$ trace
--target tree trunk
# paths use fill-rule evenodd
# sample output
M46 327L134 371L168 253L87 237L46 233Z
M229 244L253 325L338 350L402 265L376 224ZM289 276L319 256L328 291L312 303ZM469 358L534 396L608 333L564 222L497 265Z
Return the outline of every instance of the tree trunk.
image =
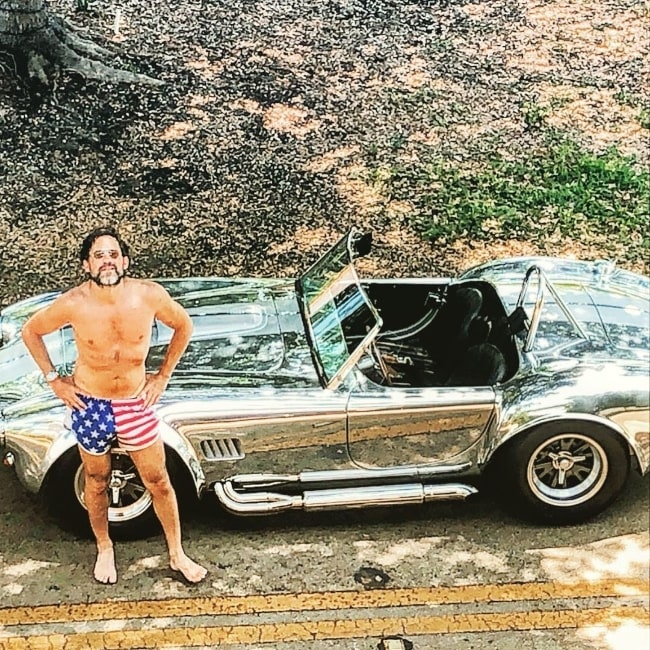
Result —
M17 72L22 76L26 76L30 82L39 82L44 85L49 85L50 79L61 71L71 71L79 74L86 78L119 83L144 83L150 85L162 85L162 82L141 74L137 74L111 67L102 62L112 56L109 51L78 35L72 26L61 18L50 13L45 0L0 0L0 50L9 53L15 61Z

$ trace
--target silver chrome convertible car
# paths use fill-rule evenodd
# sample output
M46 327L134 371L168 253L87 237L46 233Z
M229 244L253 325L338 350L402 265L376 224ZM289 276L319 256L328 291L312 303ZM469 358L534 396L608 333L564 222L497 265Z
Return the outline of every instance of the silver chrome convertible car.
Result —
M523 257L490 263L467 271L458 278L359 280L354 260L370 251L371 237L353 229L297 280L212 278L160 280L192 316L194 336L158 409L172 479L181 493L197 497L209 491L228 511L241 515L271 514L289 509L319 510L409 504L469 497L484 485L496 488L506 504L541 522L577 522L602 511L622 490L631 468L647 474L650 465L649 348L649 282L646 277L616 269L611 263ZM64 425L64 407L49 390L21 342L20 328L29 315L56 297L52 292L14 304L1 312L0 383L0 439L5 465L13 467L26 490L42 495L51 510L69 524L85 522L83 478L74 436ZM150 498L125 452L114 447L109 516L114 534L145 534L155 521ZM64 329L45 339L59 372L70 372L76 356L72 331ZM163 324L154 323L149 363L157 369L171 333Z

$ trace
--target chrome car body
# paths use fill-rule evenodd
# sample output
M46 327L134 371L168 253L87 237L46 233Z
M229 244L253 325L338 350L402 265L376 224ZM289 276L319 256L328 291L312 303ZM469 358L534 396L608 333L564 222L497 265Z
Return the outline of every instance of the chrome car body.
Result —
M194 323L193 339L157 409L174 483L185 482L196 496L211 491L226 509L237 514L267 514L297 507L305 510L401 504L468 497L487 476L520 511L544 521L577 521L603 510L622 489L632 462L643 475L650 467L649 346L649 279L605 263L546 258L522 258L498 261L469 270L458 278L360 280L353 261L370 250L370 237L353 229L295 282L284 279L179 279L159 281L189 311ZM6 464L14 467L25 489L43 495L52 509L75 519L83 518L83 477L74 437L65 424L65 413L24 348L19 332L26 319L57 296L52 292L13 305L1 312L0 383L0 440ZM110 525L131 533L147 530L152 520L151 501L124 452L116 447L111 485ZM73 332L68 327L47 338L49 353L60 372L71 372L76 356ZM157 369L171 333L163 324L154 323L148 366Z

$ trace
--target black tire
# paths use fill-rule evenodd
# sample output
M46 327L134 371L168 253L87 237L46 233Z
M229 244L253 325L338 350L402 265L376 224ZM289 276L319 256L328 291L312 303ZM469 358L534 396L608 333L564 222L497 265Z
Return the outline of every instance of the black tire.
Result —
M623 439L605 426L581 421L566 421L543 425L514 439L499 454L497 463L498 471L490 473L498 478L498 496L505 506L527 519L541 523L562 524L578 523L596 515L609 506L622 491L630 472L630 455Z
M160 533L160 525L154 511L150 493L144 487L137 471L128 454L120 449L115 448L111 450L114 488L109 490L109 531L112 539L137 539L151 536ZM65 453L50 471L41 491L41 495L49 512L65 530L87 537L92 536L86 508L83 499L83 490L84 484L81 460L78 450L74 448ZM178 474L173 456L167 452L167 467L173 485Z

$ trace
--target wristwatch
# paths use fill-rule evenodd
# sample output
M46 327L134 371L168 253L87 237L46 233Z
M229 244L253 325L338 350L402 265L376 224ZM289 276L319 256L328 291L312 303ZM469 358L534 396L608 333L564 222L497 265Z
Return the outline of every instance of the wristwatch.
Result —
M59 378L59 374L56 370L52 370L43 375L45 376L45 380L49 383L53 381L58 378Z

